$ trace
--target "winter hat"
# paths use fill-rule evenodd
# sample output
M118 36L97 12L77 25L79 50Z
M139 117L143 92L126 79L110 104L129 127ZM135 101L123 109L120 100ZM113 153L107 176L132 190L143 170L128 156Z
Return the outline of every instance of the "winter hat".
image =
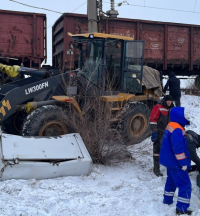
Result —
M164 100L165 101L172 101L173 100L171 96L172 95L165 95Z

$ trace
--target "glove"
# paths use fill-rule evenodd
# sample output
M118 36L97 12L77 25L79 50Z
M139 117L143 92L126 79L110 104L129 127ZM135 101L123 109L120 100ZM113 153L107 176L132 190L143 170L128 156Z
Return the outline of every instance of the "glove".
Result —
M185 171L187 170L187 166L182 166L182 170Z
M158 134L157 132L153 132L151 137L151 141L154 142L156 141Z
M198 174L197 177L197 186L200 187L200 174Z

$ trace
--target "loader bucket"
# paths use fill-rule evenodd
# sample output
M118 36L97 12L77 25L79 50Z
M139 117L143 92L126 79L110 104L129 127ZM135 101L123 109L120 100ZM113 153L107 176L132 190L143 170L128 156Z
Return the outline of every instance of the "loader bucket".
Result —
M79 134L70 134L64 135L57 137L24 137L7 134L2 133L1 138L0 157L1 155L0 166L1 171L0 176L1 180L18 179L44 179L67 176L72 176L87 175L89 172L91 167L92 161L90 156Z

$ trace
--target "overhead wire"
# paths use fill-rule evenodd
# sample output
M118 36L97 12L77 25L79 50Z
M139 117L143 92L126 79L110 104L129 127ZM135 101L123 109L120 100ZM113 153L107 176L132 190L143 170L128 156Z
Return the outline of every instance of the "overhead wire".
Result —
M157 7L149 6L145 5L145 6L143 5L131 4L126 1L122 2L116 3L114 4L118 5L120 4L120 6L123 5L137 7L149 8L154 9L163 10L172 11L181 12L190 13L194 13L199 14L200 12L191 11L183 10L175 9L165 8ZM111 2L102 1L105 3L109 3ZM122 4L126 2L128 4ZM196 5L197 0L196 0L195 5ZM196 6L195 7L196 9Z
M88 2L86 1L74 10L70 13L72 13L78 9L82 6Z
M85 2L75 9L70 13L72 13L78 9L86 3L88 1L85 1ZM52 25L50 26L48 26L47 29L50 27L54 26Z
M195 4L193 12L195 11L196 7L197 0L195 2Z
M14 2L18 4L19 4L29 7L39 9L48 11L56 13L63 14L63 13L49 9L45 8L38 7L26 4L24 4L24 3L13 0L9 0L9 1Z
M13 0L9 0L9 1L20 4L24 6L25 6L38 9L44 10L56 13L62 14L64 13L52 10L45 8L38 7L26 4ZM88 2L86 0L85 2L76 8L70 13L73 13L74 12ZM52 26L54 25L51 25L47 27L47 29Z

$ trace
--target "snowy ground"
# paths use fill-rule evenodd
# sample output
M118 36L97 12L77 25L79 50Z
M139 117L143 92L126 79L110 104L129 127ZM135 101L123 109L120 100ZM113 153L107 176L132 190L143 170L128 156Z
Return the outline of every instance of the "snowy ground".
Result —
M161 168L165 177L156 177L152 172L152 144L149 138L141 143L128 149L132 152L134 159L128 163L124 163L114 167L109 167L93 165L92 170L89 176L75 177L67 177L45 180L13 180L0 182L0 216L33 216L37 215L42 216L66 216L70 215L75 216L83 215L92 216L96 215L101 216L171 216L175 215L175 211L177 196L176 192L173 204L169 206L162 204L164 186L166 178L166 171L164 167ZM200 128L199 124L200 118L200 98L195 96L188 96L182 95L182 105L186 107L189 111L190 119L192 123L188 129L192 129L200 134ZM191 207L194 211L193 216L200 216L200 196L199 189L196 185L196 177L197 173L190 174L192 185L192 190Z

